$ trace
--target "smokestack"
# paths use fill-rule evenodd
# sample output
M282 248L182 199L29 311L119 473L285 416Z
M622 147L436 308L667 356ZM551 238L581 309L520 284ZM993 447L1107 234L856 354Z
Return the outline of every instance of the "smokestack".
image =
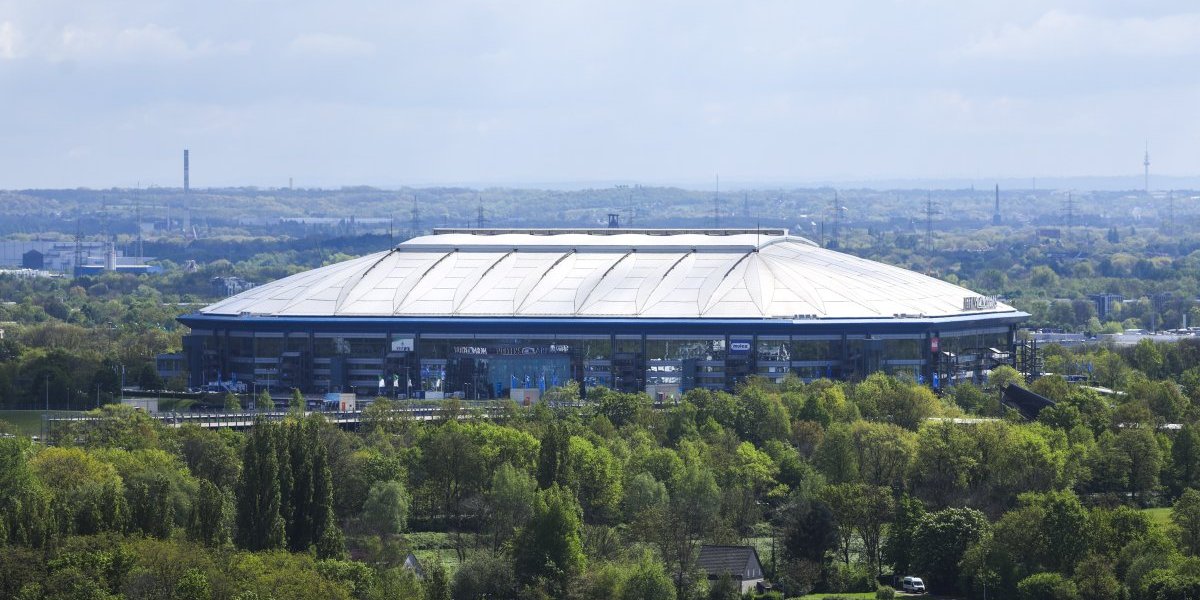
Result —
M993 225L1001 225L1000 202L999 187L997 183L995 186L995 203L993 219Z
M189 171L189 150L184 148L183 155L183 173L184 177L183 182L183 188L185 193L190 192Z

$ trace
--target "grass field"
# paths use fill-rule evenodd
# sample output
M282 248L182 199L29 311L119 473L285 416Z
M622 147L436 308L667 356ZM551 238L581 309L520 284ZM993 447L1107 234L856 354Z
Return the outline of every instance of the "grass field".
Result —
M1153 525L1164 529L1174 527L1171 518L1171 509L1168 507L1162 507L1160 508L1155 508L1143 509L1142 512L1148 516Z
M16 427L18 431L25 435L39 435L41 431L42 419L43 411L29 410L4 410L0 412L0 421L4 421ZM78 411L52 411L53 414L64 416L82 414Z

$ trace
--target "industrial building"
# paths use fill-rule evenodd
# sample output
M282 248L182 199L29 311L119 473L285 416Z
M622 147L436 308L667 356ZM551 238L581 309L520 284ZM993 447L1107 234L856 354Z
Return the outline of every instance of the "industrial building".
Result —
M498 398L532 399L548 388L574 379L586 390L597 385L670 399L691 388L732 389L747 376L858 379L876 371L903 374L937 386L980 369L986 357L1011 356L1017 326L1029 316L992 298L918 273L826 249L781 229L678 230L630 229L564 230L443 229L402 243L389 250L305 272L247 290L178 320L190 328L184 346L191 387L232 380L279 390L297 388L310 393L351 392L366 396L487 399Z

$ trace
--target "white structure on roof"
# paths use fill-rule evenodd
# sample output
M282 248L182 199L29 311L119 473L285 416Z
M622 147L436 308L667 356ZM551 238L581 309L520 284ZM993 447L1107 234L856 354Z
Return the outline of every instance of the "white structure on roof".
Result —
M434 234L411 239L390 250L301 273L247 291L202 309L202 314L301 317L561 317L696 319L872 319L952 317L999 313L1020 314L1011 307L958 286L911 271L825 249L781 229L747 230L603 230L435 230Z

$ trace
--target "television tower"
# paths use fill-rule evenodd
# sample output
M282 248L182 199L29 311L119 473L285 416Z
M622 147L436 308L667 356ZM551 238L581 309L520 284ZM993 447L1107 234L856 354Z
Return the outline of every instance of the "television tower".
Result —
M1145 193L1149 194L1149 172L1150 160L1148 150L1148 142L1146 143L1143 166L1144 164L1144 179Z
M184 148L183 155L183 189L184 193L188 193L190 191L189 170L189 150Z

